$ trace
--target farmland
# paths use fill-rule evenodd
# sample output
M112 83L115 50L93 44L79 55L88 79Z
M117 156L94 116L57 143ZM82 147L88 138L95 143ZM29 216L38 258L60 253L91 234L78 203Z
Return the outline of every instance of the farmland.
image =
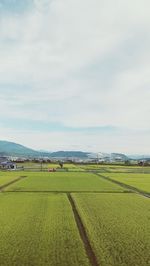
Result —
M145 192L149 192L150 194L150 174L132 173L108 173L110 174L103 173L103 175L107 177L107 176L117 181L119 181L123 183L131 186L141 190Z
M130 173L149 173L150 175L150 167L129 166L118 165L96 164L79 164L69 163L65 163L64 162L62 171L63 170L71 172L76 172L87 171L91 170L92 171L106 172L125 173L125 172ZM30 162L21 162L16 164L18 168L22 168L26 171L39 171L41 170L46 171L51 168L57 169L58 171L61 170L59 163L55 163L55 162L50 163Z
M59 163L43 163L37 162L39 163L33 162L21 162L16 164L18 168L24 168L24 169L29 171L29 170L33 171L34 170L41 170L41 169L46 171L47 170L50 168L53 168L58 170L62 168L60 167ZM84 169L78 165L76 165L72 163L64 163L63 165L63 169L69 171L84 171Z
M88 164L90 165L86 164L88 165L80 165L81 168L85 170L83 171L90 170L101 172L112 173L141 173L145 174L143 173L149 173L150 175L150 167L131 166L115 165L99 164Z
M18 177L17 173L13 174L15 173L9 172L11 173L5 172L0 172L0 187L1 187L6 184L14 180Z
M149 233L150 229L149 220L150 214L149 199L132 191L112 182L107 176L114 180L118 180L122 183L126 183L145 191L149 192L150 175L141 173L136 174L130 171L129 167L121 166L76 165L70 164L65 164L65 172L50 172L33 170L25 171L0 172L0 185L9 184L1 190L0 197L0 265L5 266L24 266L28 265L37 266L131 266L150 266L150 260L149 252L150 246L150 237Z
M24 174L28 177L8 187L7 190L12 191L57 191L55 192L64 191L117 191L123 191L124 189L119 186L115 184L113 184L106 180L103 180L102 178L95 175L91 173L67 173L69 172L63 173L56 172L54 173L36 173L24 172Z
M114 166L110 166L106 168L105 168L107 172L122 173L139 173L137 174L141 173L145 174L143 173L149 173L150 175L150 167L139 167L135 166L137 167L133 166L131 167L127 167L121 166L123 167L117 166L119 167Z
M95 195L91 194L86 195L80 194L73 194L78 210L87 229L88 235L92 243L98 259L100 265L104 266L106 265L110 265L114 266L119 265L135 265L144 266L149 265L150 261L150 257L149 253L150 247L150 234L147 233L150 232L149 214L150 215L149 203L149 199L143 198L139 196L131 194L108 194L110 195L98 194Z
M77 229L69 203L65 195L31 194L6 194L8 193L0 195L0 215L1 219L0 226L0 257L1 265L53 265L83 265L88 266L89 264Z

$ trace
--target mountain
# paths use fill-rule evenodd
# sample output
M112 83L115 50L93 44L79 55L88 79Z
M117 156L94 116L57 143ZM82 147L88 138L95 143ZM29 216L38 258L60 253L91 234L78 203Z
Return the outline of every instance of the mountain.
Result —
M77 151L56 151L58 152L54 152L50 153L50 157L61 158L69 158L71 157L74 158L72 157L77 158L88 158L88 154L87 152Z
M150 160L150 155L129 155L130 158L134 160Z
M31 149L19 144L7 141L0 141L0 155L7 156L23 156L25 157L29 156L34 157L34 156L36 157L40 157L41 155L41 153L32 149Z
M105 157L109 157L110 155L111 154L100 152L96 153L89 153L88 156L89 158L94 159L104 159Z
M124 154L120 153L111 153L110 158L111 156L111 160L119 160L126 161L130 159Z
M59 158L88 158L88 153L80 151L65 151L49 152L43 151L45 150L38 151L31 149L19 144L7 141L0 141L0 156L8 156L27 157L45 157L54 158L52 157Z
M91 153L89 154L89 158L102 160L111 161L126 161L130 159L124 154L120 153L105 153L99 152L97 153Z
M43 150L37 151L24 146L13 142L5 141L0 141L0 156L8 156L25 157L36 158L41 157L58 158L56 159L63 158L67 158L72 159L70 158L89 159L101 159L107 161L124 161L129 160L129 156L128 158L126 155L119 153L110 153L112 154L106 153L101 153L103 152L95 153L91 153L80 151L64 151L48 152Z

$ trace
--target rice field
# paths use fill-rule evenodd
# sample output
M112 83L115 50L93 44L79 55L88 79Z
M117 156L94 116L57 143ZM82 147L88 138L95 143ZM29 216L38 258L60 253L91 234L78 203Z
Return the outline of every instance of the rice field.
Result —
M149 221L150 211L149 199L137 195L129 194L120 194L72 194L88 234L90 240L92 244L98 259L99 265L105 266L109 265L114 266L123 265L134 266L132 265L141 266L145 266L150 264L150 225Z
M10 194L5 193L0 195L0 265L16 265L14 266L23 265L31 265L42 266L51 265L49 266L60 265L69 266L71 265L76 266L80 265L89 266L89 262L85 252L84 247L79 235L69 203L65 195L43 194L29 194L25 193L21 194L16 193Z
M41 169L47 171L49 170L47 169L53 168L59 170L57 169L61 169L60 165L58 164L60 163L44 163L28 162L19 162L21 163L17 163L17 167L20 168L22 167L23 169L29 171L27 170L32 170L33 172L33 170L37 171L38 170L40 171ZM75 164L71 163L64 163L63 165L63 169L67 171L84 171L84 169L83 169L79 166Z
M6 184L16 179L17 177L18 179L18 174L15 172L16 173L12 172L1 172L0 170L0 187L1 187Z
M58 172L50 173L36 173L24 172L24 175L27 176L27 177L9 186L6 190L11 191L53 191L57 192L68 191L68 192L73 191L123 191L126 190L115 184L113 184L108 181L101 178L91 173L75 173L77 172L69 173L68 172L62 173Z
M107 169L108 172L121 173L136 173L140 174L138 173L144 174L149 173L150 175L150 167L136 167L138 166L134 167L136 166L128 167L123 167L125 166L119 167L109 166Z
M124 169L124 167L116 166L116 172L110 172L108 167L101 167L101 171L91 172L91 169L78 172L78 168L74 167L69 164L68 171L64 172L15 171L9 172L0 172L0 186L4 184L8 184L0 193L0 266L7 266L80 266L150 266L150 257L149 253L150 247L150 226L149 219L150 215L149 198L144 197L143 194L138 195L118 185L107 179L108 176L123 183L128 184L143 191L150 192L150 175L141 173L127 173L129 167L122 173L116 173L118 169ZM18 179L23 176L24 178Z
M107 177L107 176L117 181L119 181L123 183L134 187L145 192L149 192L150 194L150 174L132 173L108 173L110 174L103 173L102 175Z

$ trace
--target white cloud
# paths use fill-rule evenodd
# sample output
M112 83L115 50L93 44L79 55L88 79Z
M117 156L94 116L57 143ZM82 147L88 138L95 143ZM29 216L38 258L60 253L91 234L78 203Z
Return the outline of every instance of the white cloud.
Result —
M1 130L0 135L0 139L3 139L20 143L38 150L42 148L48 150L52 151L61 150L81 150L91 152L101 152L99 151L108 152L120 152L130 154L134 153L149 154L149 146L144 144L145 142L149 143L149 134L145 132L143 134L132 132L128 133L121 133L121 135L113 134L88 133L74 132L52 132L46 133L35 131L16 130L9 128L10 129Z
M149 12L150 4L148 0L140 1L97 0L75 0L55 0L51 1L45 0L34 0L35 7L30 11L20 14L2 14L0 20L0 119L4 116L8 119L18 118L61 123L70 127L113 126L123 128L137 129L140 135L136 142L147 147L147 138L144 142L140 129L150 130L149 116L150 110L150 92L149 88L150 80L150 54L149 50L150 42L150 35L149 31L150 21ZM84 136L81 142L96 144ZM127 138L131 142L130 146L136 149L135 141L132 142L128 134ZM67 145L67 134L61 135ZM52 141L55 143L59 137L55 134ZM122 138L118 136L116 142L121 143ZM95 142L100 141L95 137ZM105 143L105 137L102 142Z

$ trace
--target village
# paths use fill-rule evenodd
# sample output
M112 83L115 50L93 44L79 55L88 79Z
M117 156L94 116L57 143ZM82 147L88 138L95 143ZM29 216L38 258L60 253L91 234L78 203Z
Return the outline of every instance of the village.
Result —
M72 158L62 158L64 157L56 158L51 158L51 159L43 157L39 158L25 158L21 157L5 156L0 156L0 170L6 171L4 170L12 171L29 170L27 169L34 170L38 170L43 171L47 168L44 166L48 165L49 167L48 166L49 171L51 170L65 170L65 164L85 165L90 164L92 167L92 164L103 165L117 165L122 166L120 165L131 166L150 166L150 160L144 159L146 160L122 160L122 158L115 158L114 160L110 160L110 158L92 158L86 159ZM54 164L55 166L59 165L55 169Z

